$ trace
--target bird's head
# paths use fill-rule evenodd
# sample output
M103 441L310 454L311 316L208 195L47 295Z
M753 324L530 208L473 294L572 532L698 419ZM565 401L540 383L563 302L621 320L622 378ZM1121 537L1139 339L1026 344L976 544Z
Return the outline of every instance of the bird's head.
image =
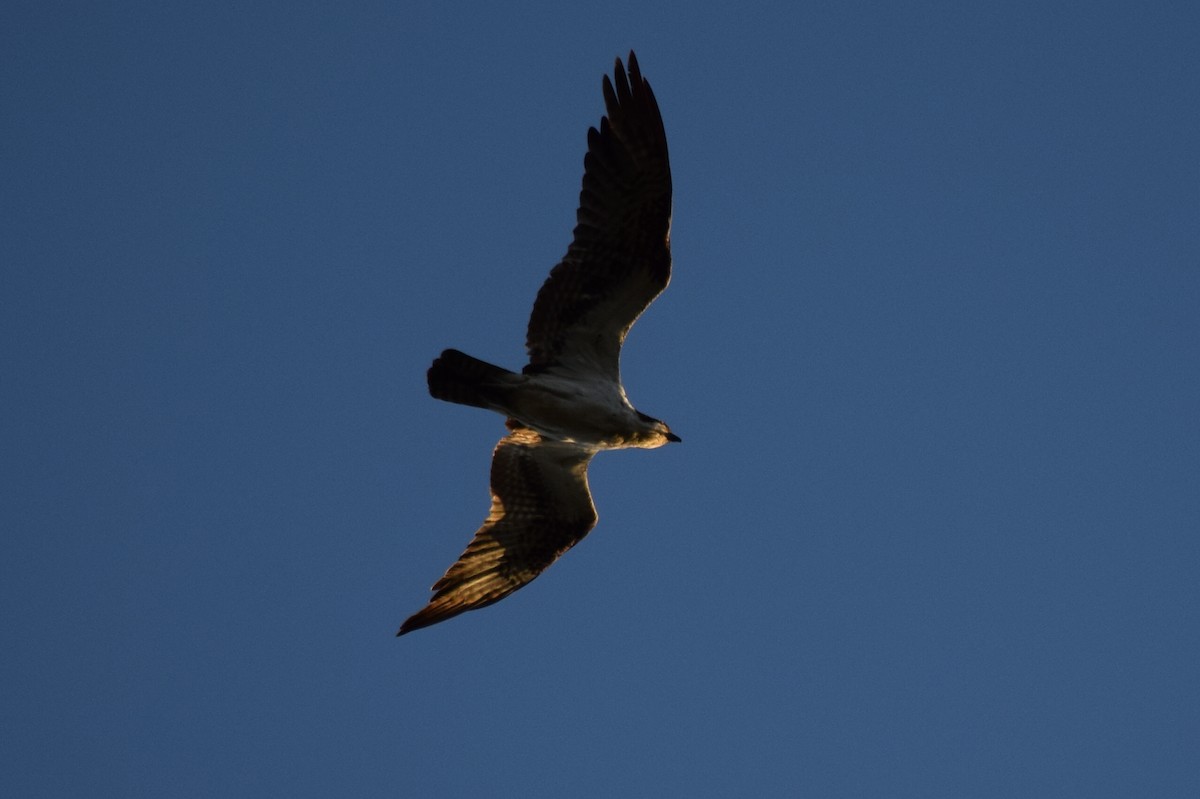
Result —
M638 412L638 416L645 426L638 432L635 445L641 448L656 448L672 442L681 442L681 438L673 433L667 425L662 421Z

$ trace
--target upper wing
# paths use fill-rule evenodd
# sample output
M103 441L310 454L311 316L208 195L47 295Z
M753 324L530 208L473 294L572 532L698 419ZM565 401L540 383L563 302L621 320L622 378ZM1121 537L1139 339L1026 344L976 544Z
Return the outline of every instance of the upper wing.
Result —
M641 75L635 55L630 52L628 76L617 58L613 84L606 75L602 83L607 113L601 120L599 131L591 127L573 242L538 293L527 329L528 373L558 368L575 371L598 372L619 383L619 352L626 333L645 308L668 286L671 263L669 244L672 186L664 125L650 85Z
M446 620L458 614L494 603L531 581L563 553L583 538L595 525L597 518L588 487L586 471L593 450L540 437L534 430L518 428L500 441L494 452L491 473L492 506L490 514L459 559L433 587L435 594L427 606L404 622L398 635Z

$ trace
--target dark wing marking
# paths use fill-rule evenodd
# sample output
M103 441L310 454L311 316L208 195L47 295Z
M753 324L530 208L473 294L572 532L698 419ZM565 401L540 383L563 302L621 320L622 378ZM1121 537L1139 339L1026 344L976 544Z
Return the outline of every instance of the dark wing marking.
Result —
M535 431L519 427L498 443L494 452L491 473L492 504L490 514L459 559L433 587L435 594L427 606L404 622L398 635L449 619L457 614L492 604L527 584L595 527L597 518L589 491L586 472L593 450L540 437Z
M617 58L613 84L606 75L602 84L607 113L597 130L591 127L573 242L538 293L528 326L527 343L530 359L526 373L557 369L593 374L597 371L619 383L619 353L626 334L645 308L668 286L671 267L669 241L672 187L665 130L651 86L641 75L635 55L630 52L628 76Z

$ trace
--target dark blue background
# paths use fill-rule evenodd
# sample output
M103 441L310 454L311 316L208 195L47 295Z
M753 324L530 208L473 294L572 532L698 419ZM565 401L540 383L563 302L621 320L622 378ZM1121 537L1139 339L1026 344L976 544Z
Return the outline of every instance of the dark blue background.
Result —
M65 4L9 2L0 16L0 263L1 793L7 796L1175 796L1200 796L1200 157L1200 12L1193 3L975 3L663 4ZM630 335L623 370L631 400L684 437L680 446L599 456L591 469L600 527L535 584L497 606L397 640L392 636L486 515L488 454L503 430L499 417L430 400L423 371L444 346L518 368L532 297L570 239L587 130L601 115L600 77L633 46L666 118L675 178L674 283Z

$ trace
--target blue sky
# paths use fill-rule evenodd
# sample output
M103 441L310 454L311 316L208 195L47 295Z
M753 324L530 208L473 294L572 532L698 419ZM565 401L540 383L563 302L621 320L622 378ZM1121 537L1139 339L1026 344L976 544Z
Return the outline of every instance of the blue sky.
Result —
M0 518L5 554L0 561L0 794L7 796L965 796L1200 796L1200 157L1200 13L1192 3L840 3L700 6L617 2L456 8L449 4L7 4L0 14L0 263ZM622 370L633 402L683 436L683 445L599 456L590 471L601 523L589 538L530 586L497 605L398 640L393 637L486 515L488 455L504 428L498 416L429 399L423 371L445 346L517 368L532 297L570 239L587 130L601 115L600 77L632 47L660 99L675 173L674 282L629 336Z

